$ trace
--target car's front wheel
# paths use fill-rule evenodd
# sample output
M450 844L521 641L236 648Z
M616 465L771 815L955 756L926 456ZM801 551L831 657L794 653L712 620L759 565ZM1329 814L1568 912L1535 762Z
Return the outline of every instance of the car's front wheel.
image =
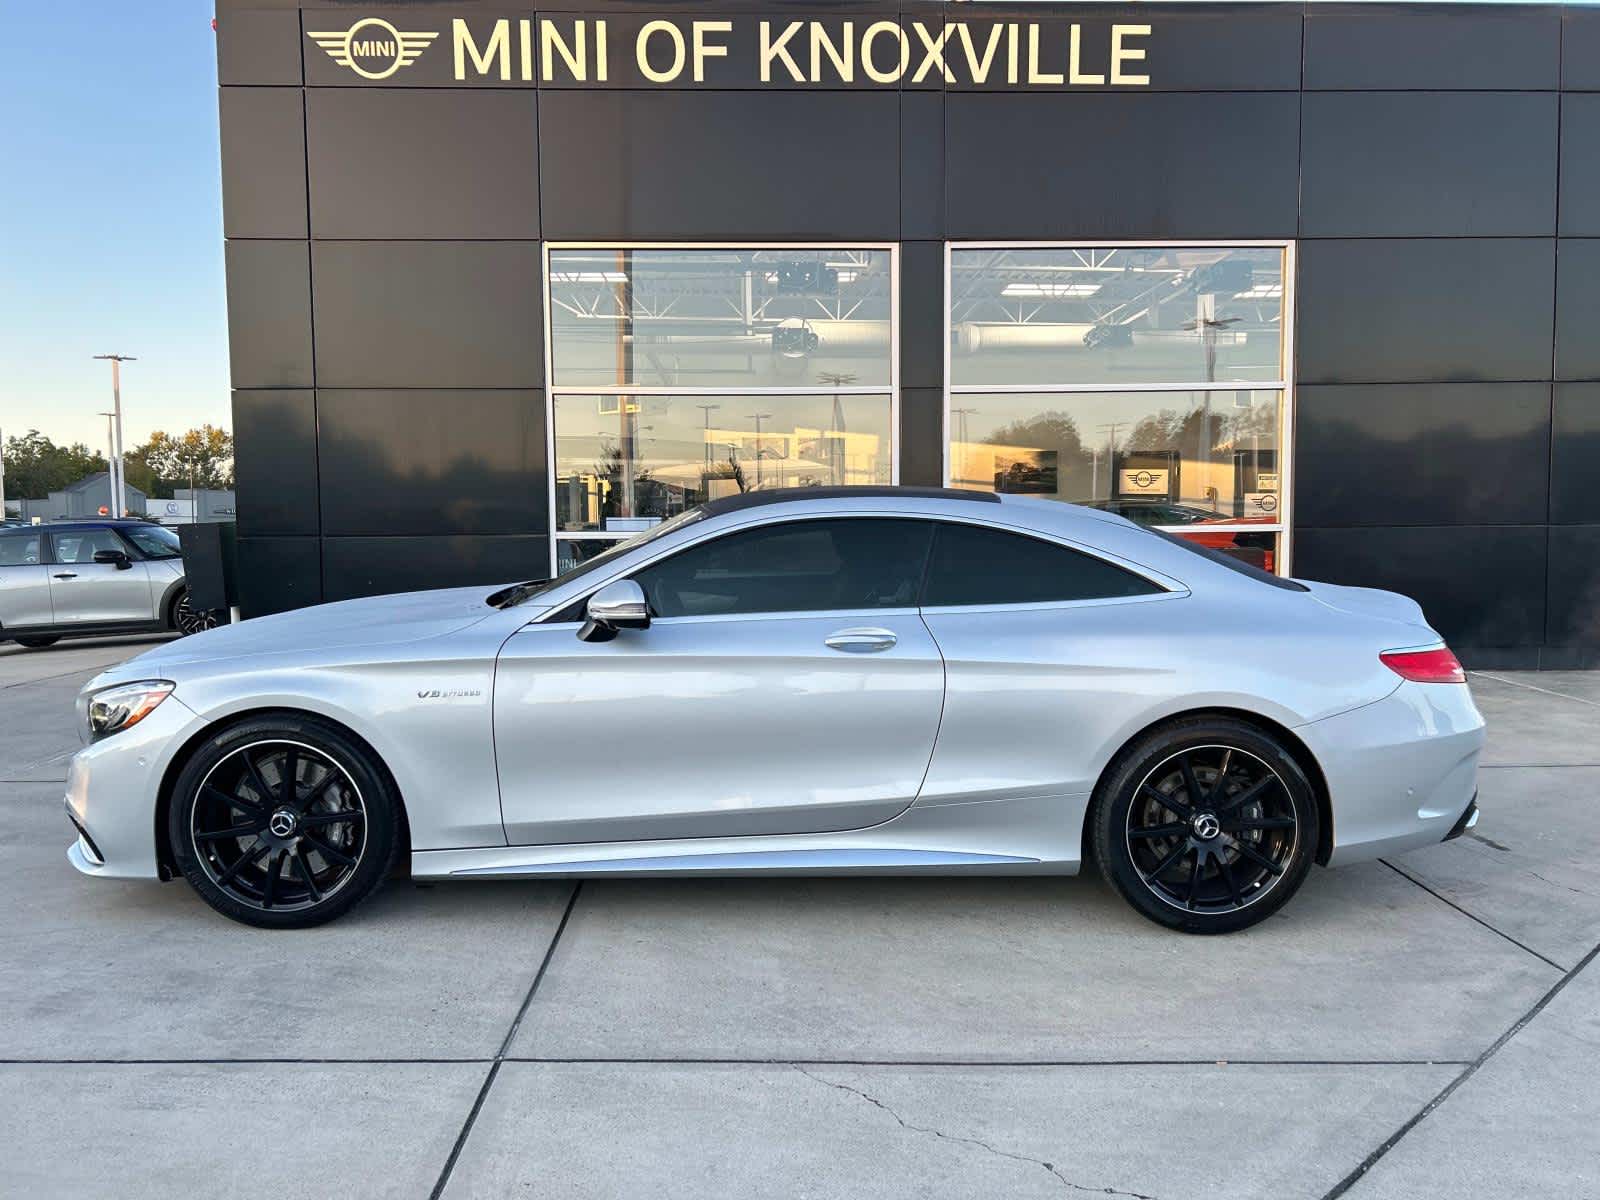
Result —
M368 749L338 727L317 719L288 715L251 719L225 729L201 745L184 766L175 784L167 824L174 860L194 888L215 910L237 921L262 927L295 928L317 925L338 917L371 894L389 874L398 847L399 803L385 772Z
M14 637L14 640L20 645L26 648L45 648L53 645L60 640L59 635L43 635L31 636L26 635Z
M187 636L217 627L221 620L221 614L214 610L199 609L194 606L188 588L183 588L174 599L171 606L169 625L183 636Z
M1096 795L1091 821L1095 853L1104 876L1140 913L1163 925L1190 933L1226 933L1252 926L1281 908L1302 884L1312 862L1319 837L1317 801L1306 774L1287 747L1263 729L1236 719L1199 717L1178 721L1143 736L1115 759Z

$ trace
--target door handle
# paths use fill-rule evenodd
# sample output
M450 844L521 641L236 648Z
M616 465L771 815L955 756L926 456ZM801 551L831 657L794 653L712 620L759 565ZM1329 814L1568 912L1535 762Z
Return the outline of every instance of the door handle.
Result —
M76 573L56 573L53 578L60 579L73 579L78 577Z
M892 631L882 628L868 627L843 629L828 636L824 642L829 648L849 653L868 653L886 650L897 644L897 637Z

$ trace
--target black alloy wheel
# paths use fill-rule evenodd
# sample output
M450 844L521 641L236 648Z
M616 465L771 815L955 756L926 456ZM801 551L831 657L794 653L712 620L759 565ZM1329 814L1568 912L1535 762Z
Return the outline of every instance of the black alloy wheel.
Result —
M220 913L245 923L273 927L303 927L333 919L367 896L386 876L396 853L396 805L386 777L365 748L340 731L315 720L287 717L246 722L209 740L186 765L175 788L169 823L175 858L192 885Z
M1190 932L1228 932L1252 925L1279 909L1299 887L1309 869L1318 837L1317 806L1306 776L1288 750L1262 730L1230 718L1192 719L1146 737L1118 758L1097 801L1093 822L1096 854L1108 879L1140 912L1161 924Z
M173 607L171 624L181 635L185 636L215 628L220 624L220 615L219 611L197 609L192 605L190 593L186 587L179 594Z

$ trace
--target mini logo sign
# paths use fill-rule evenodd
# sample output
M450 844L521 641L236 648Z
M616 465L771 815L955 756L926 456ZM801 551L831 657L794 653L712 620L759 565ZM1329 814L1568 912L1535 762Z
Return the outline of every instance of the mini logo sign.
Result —
M402 32L385 20L377 18L363 18L344 31L308 31L307 36L339 63L367 80L383 80L393 75L402 67L411 65L438 36L438 32Z

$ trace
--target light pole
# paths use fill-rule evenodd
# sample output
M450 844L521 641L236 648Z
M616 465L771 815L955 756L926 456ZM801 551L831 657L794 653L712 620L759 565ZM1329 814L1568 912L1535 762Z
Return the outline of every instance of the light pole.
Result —
M762 431L761 424L764 419L770 418L773 414L769 412L757 412L750 415L754 421L755 427L756 489L760 489L762 485L763 466L762 445Z
M107 418L108 481L113 488L107 508L107 516L117 517L115 498L115 478L112 474L110 465L115 457L114 419L116 414L110 411L103 411L98 414Z
M709 474L711 467L711 445L709 433L711 414L715 410L720 409L721 405L716 403L702 403L695 406L704 413L704 471Z
M135 356L116 354L93 355L96 360L107 360L111 362L113 390L112 453L108 474L111 490L110 516L122 517L125 498L124 467L122 456L122 414L120 398L120 364L125 361L136 361Z

